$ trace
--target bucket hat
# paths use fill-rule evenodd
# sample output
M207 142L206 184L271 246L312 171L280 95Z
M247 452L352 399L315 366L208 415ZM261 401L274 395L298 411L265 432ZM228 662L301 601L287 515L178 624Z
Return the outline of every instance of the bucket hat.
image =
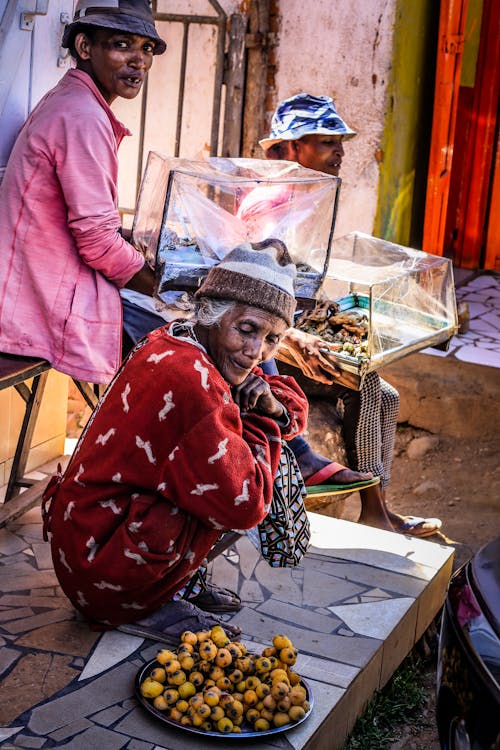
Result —
M271 130L269 136L258 142L265 151L275 144L282 141L296 140L310 134L342 135L344 139L352 138L357 132L350 129L337 112L333 99L327 96L315 96L305 93L300 93L281 102L274 113L271 124Z
M90 25L130 33L149 38L155 42L154 53L155 55L164 53L167 46L165 41L160 37L155 27L150 1L146 0L96 0L79 0L75 10L73 22L67 25L64 31L62 42L62 46L66 48L71 46L81 26Z

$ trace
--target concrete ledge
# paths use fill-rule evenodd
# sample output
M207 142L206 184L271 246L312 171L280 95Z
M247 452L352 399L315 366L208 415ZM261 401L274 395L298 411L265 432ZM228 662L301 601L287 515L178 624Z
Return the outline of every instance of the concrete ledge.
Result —
M411 426L432 432L457 437L479 437L492 438L498 435L498 426L500 422L499 377L499 369L465 362L448 357L444 358L418 352L384 368L379 374L399 390L401 401L398 422L408 422Z

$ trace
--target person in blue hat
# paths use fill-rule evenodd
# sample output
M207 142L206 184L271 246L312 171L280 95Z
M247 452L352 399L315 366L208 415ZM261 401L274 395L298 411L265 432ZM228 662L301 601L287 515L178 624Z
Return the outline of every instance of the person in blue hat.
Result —
M381 482L360 490L362 505L359 521L366 524L423 537L433 534L441 527L440 519L401 515L389 511L386 501L386 489L390 480L399 405L399 393L375 372L368 373L359 392L335 383L335 369L321 354L318 347L314 347L291 329L286 338L287 347L294 349L306 375L330 384L332 397L341 400L344 406L343 434L349 463L352 469L379 477ZM335 176L339 175L344 155L344 142L354 137L357 133L349 127L338 113L332 98L328 96L316 96L303 92L286 99L279 104L273 116L269 135L259 141L268 158L294 161L304 167ZM301 435L289 443L295 454L307 485L332 482L337 465L314 451ZM274 361L266 363L267 373L271 372Z

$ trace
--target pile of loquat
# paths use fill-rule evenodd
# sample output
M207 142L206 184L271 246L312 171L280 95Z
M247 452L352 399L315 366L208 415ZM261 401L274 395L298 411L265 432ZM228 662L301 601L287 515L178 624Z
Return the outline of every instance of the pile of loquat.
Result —
M267 647L258 655L249 652L241 642L229 639L222 626L218 625L207 631L185 631L181 636L179 645L174 652L164 648L157 653L156 664L140 684L141 694L169 719L186 727L193 727L203 731L227 734L248 731L262 732L301 721L310 709L307 692L298 673L291 669L297 660L297 650L286 635L274 635L272 646Z

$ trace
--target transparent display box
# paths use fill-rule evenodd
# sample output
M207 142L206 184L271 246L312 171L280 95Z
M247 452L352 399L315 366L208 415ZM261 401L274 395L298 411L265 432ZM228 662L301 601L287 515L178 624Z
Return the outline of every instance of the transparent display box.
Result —
M366 374L413 352L428 347L446 348L450 339L458 330L457 312L451 260L401 246L359 232L355 232L332 241L329 265L319 294L316 309L299 314L295 326L321 339L323 352L339 363L343 373L343 383L359 390ZM283 356L284 361L293 362Z
M157 286L156 295L161 302L170 304L179 291L194 292L213 265L217 264L231 249L244 242L258 242L271 237L284 241L298 269L295 291L300 305L305 308L313 306L327 269L336 215L340 179L305 169L292 162L250 159L211 158L206 161L192 161L176 158L168 159L152 151L148 157L133 225L133 242L144 252L149 263L155 270Z

